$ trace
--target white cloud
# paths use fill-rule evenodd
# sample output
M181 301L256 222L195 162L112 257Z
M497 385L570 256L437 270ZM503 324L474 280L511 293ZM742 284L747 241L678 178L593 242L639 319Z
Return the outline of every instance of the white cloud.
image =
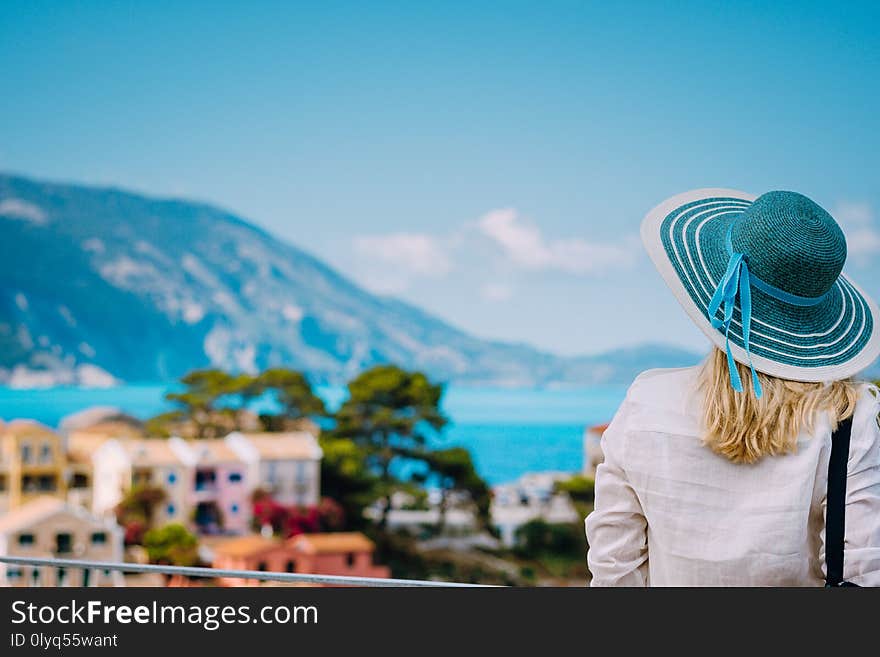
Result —
M874 224L874 214L872 208L869 203L845 201L840 203L834 208L833 215L840 224L846 236L848 254L859 259L880 252L880 231Z
M28 221L38 225L45 225L48 220L47 214L41 208L36 205L20 199L12 198L0 200L0 216Z
M555 270L578 275L588 274L631 265L637 251L629 242L617 244L590 241L580 238L572 238L561 240L546 240L539 228L524 221L514 208L491 210L479 219L478 226L481 232L495 242L513 263L528 270Z
M378 260L401 269L403 273L432 277L442 277L452 269L452 262L440 240L430 235L415 233L401 233L382 235L357 237L354 242L355 251L362 256Z
M82 248L86 251L100 254L105 252L105 246L103 241L96 237L94 238L90 238L82 242Z
M486 283L480 288L480 293L483 298L489 301L499 302L509 300L513 295L513 290L509 285L501 283Z

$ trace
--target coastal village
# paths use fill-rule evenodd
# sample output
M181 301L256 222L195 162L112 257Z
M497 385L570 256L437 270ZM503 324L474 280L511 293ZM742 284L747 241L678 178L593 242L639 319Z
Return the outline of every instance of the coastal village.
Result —
M507 583L585 583L587 576L585 564L581 576L538 576L531 560L544 549L555 552L558 546L540 543L560 528L567 546L582 529L582 521L592 499L592 473L602 454L597 445L603 426L585 432L583 473L555 472L532 473L491 489L488 532L468 496L454 491L447 495L436 489L400 491L366 505L358 522L339 523L340 505L322 489L321 427L305 418L282 431L265 432L255 420L249 430L231 430L215 437L198 439L153 435L144 423L115 409L93 408L63 419L56 431L31 420L19 419L0 424L0 556L120 562L202 565L222 569L384 578L409 574L398 567L407 559L377 549L376 535L403 537L420 551L419 559L442 555L438 579L467 572L474 580L506 578ZM258 581L223 577L208 582L105 570L23 567L0 564L0 586L126 586L259 585Z

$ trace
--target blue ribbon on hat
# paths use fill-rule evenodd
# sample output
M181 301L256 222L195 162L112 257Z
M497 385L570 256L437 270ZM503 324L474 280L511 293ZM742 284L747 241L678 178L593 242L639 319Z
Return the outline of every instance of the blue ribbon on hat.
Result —
M730 379L733 389L738 392L743 392L742 382L730 346L729 333L737 296L740 302L741 319L743 330L743 345L751 371L753 387L757 399L762 397L762 388L752 361L750 350L751 306L751 289L753 285L762 292L776 299L789 304L805 307L813 306L822 302L831 290L817 297L802 297L782 290L760 279L749 271L746 254L734 251L731 238L733 223L726 233L726 247L730 256L726 271L716 288L708 307L708 314L713 327L724 331ZM716 316L719 309L723 309L723 319L719 320Z
M751 303L751 285L748 265L744 254L733 252L730 257L727 269L717 287L708 307L708 313L713 327L725 331L726 349L731 385L736 392L743 392L743 386L730 346L729 332L737 296L739 296L743 331L743 345L751 371L753 388L757 399L762 397L762 388L751 358L750 347ZM723 320L719 320L715 316L720 308L723 308Z

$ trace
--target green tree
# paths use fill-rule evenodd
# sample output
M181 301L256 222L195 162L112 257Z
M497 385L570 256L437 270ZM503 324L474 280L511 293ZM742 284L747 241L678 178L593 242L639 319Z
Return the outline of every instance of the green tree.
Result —
M439 486L441 493L437 531L442 532L444 528L449 499L453 492L462 492L468 495L476 510L478 521L483 528L488 527L491 496L489 487L477 472L469 451L461 447L446 448L425 453L425 459Z
M144 426L144 430L148 436L165 437L170 437L174 432L172 428L187 420L187 416L185 412L181 410L174 410L154 416L145 421Z
M224 432L225 427L229 422L220 422L223 417L235 420L237 416L237 409L229 406L219 407L219 400L236 395L249 394L250 386L253 386L253 377L246 375L233 375L220 369L205 369L190 372L181 379L181 383L184 387L183 391L166 393L165 398L180 407L176 414L167 418L179 421L191 421L194 425L197 438L205 438L216 437Z
M142 543L144 532L154 526L155 508L165 500L167 496L164 489L154 486L133 486L114 509L117 521L125 530L125 545L136 545Z
M157 486L133 486L125 495L117 506L117 515L135 516L144 521L148 527L152 527L155 508L167 498L166 490Z
M378 473L380 493L384 505L379 527L385 528L391 505L391 496L400 484L392 474L391 465L395 458L410 456L423 448L426 443L429 431L439 431L448 423L440 409L443 387L430 381L421 372L410 372L393 365L381 365L363 372L348 384L349 396L336 413L336 435L350 439L363 448L369 464Z
M343 509L346 529L361 529L364 523L363 510L377 498L378 486L378 477L369 469L366 450L351 439L323 435L320 439L323 456L321 463L321 482L322 494L338 502Z
M282 430L286 420L292 420L313 416L322 416L326 414L326 409L323 401L314 392L308 380L304 374L294 370L283 368L272 368L266 370L256 377L253 388L261 394L267 392L274 393L276 400L280 407L280 411L276 416L266 415L269 430Z
M582 525L578 523L565 523L559 524L549 523L542 519L536 518L520 526L515 533L516 541L516 552L520 557L535 558L545 555L551 555L556 558L563 557L573 558L578 560L582 559L586 551L586 542Z
M172 523L159 528L149 530L144 536L144 546L147 551L151 563L181 566L194 566L199 562L198 551L198 539L181 524L177 523Z
M573 500L581 502L592 502L594 498L594 489L595 483L593 478L582 475L573 475L570 479L556 482L554 489L558 492L564 492L569 494Z

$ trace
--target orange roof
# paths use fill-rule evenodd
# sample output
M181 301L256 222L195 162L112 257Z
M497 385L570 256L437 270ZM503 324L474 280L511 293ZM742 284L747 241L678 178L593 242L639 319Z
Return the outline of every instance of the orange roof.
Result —
M368 551L372 552L375 548L375 544L361 532L335 532L333 533L321 533L301 534L290 539L288 543L304 552L315 554L356 552Z
M235 557L251 557L259 555L282 546L281 541L273 538L267 538L257 534L223 540L216 543L213 548L216 553L226 556Z
M602 424L591 426L588 430L589 432L594 433L602 434L606 431L609 426L609 422L604 424Z

